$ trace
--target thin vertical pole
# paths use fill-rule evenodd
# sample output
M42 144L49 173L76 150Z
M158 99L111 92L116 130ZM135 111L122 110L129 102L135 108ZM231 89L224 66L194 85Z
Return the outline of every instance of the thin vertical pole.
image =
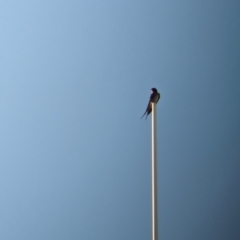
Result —
M156 120L157 116L156 107L156 103L152 103L152 240L158 240L158 213L157 194L157 122Z

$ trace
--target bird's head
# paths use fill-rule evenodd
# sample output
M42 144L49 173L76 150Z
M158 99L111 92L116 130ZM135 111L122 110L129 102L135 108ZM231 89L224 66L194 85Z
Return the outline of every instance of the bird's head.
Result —
M153 93L157 93L157 89L156 88L152 88L151 90Z

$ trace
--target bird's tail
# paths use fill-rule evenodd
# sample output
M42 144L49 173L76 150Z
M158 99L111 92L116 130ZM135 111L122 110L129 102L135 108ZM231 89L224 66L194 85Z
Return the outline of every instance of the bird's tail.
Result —
M143 118L147 111L144 111L146 112L142 115L141 120Z

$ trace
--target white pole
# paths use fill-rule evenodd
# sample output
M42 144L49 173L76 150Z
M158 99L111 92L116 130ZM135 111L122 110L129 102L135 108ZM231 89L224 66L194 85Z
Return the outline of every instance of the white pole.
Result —
M152 103L152 240L158 240L158 213L157 194L157 124L156 114L157 116L156 109L156 103Z

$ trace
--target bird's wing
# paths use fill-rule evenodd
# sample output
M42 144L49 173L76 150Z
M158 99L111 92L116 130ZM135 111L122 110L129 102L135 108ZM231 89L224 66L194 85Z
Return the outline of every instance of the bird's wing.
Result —
M148 101L153 102L156 95L156 93L152 93L150 96L150 100Z
M142 119L145 114L148 113L149 115L148 111L150 110L151 106L151 96L148 104L146 110L141 118Z
M151 102L153 102L157 103L158 102L160 98L160 94L157 92L155 92L151 94L150 98Z

